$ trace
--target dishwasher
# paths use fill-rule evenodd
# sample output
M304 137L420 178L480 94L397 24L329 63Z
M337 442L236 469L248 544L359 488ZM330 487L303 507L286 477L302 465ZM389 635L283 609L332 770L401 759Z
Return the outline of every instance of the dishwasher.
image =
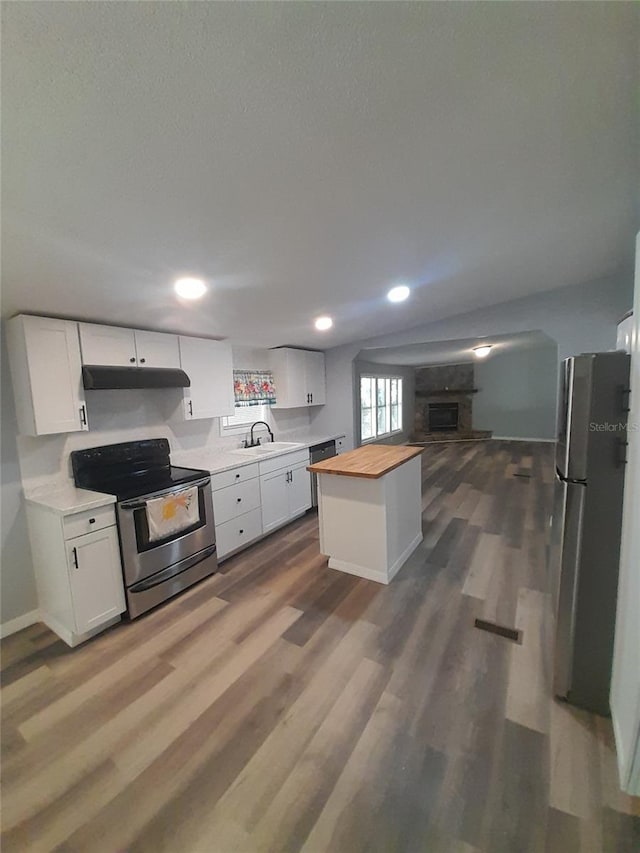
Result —
M310 465L327 459L336 456L336 444L335 440L329 440L313 446L309 447L310 459ZM312 506L317 508L318 502L318 495L317 474L313 473L311 475L312 479L311 483L312 493Z

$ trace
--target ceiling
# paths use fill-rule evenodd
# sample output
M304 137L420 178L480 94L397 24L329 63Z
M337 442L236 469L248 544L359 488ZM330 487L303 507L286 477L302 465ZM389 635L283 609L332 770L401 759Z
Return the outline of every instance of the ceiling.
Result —
M519 350L535 349L547 346L557 346L556 342L542 332L535 330L519 333L443 341L432 341L395 347L362 349L357 359L374 363L414 367L440 364L454 364L475 361L476 357L473 353L473 347L490 345L492 349L489 358Z
M637 4L329 3L3 3L3 315L28 311L214 336L259 346L294 344L327 347L413 326L534 292L594 279L631 264L638 219ZM211 290L199 304L178 304L170 286L180 273L206 277ZM401 280L414 289L409 303L392 306L385 301L385 290ZM335 329L322 335L312 328L312 319L323 312L335 317Z

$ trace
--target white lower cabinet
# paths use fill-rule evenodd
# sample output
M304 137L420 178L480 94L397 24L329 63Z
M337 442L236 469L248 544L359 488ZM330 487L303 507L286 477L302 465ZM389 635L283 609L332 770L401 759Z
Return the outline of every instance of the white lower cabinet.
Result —
M289 504L290 514L292 518L297 516L311 507L311 474L306 470L310 461L306 460L301 464L291 468L289 484Z
M216 539L218 559L220 560L231 554L248 546L262 535L262 519L260 507L254 510L236 517L228 521L216 526Z
M213 491L213 497L214 519L217 524L221 524L252 510L259 509L260 505L260 488L258 479L253 479Z
M307 450L287 455L261 464L260 488L261 492L263 529L264 534L274 530L303 513L311 507L311 484L310 475L306 468L309 463ZM273 468L277 461L281 467L274 471ZM267 469L263 470L263 464Z
M262 514L263 532L269 532L286 523L290 516L289 507L289 489L288 472L282 471L278 471L261 477L260 484L262 503Z
M243 467L212 476L212 489L217 555L219 561L247 546L262 535L262 522L260 508L260 486L258 478L258 465Z
M262 462L214 474L211 478L216 535L217 555L220 561L250 545L262 536L281 527L302 514L311 507L311 486L310 475L306 468L309 463L308 450L304 449L268 459Z
M108 527L67 541L67 564L70 575L70 582L76 632L80 635L90 631L117 616L124 610L124 598L122 574L120 568L119 545L116 527Z
M37 503L29 503L27 508L32 552L38 592L38 600L41 619L70 646L75 646L117 621L126 607L115 512L112 506L61 514Z

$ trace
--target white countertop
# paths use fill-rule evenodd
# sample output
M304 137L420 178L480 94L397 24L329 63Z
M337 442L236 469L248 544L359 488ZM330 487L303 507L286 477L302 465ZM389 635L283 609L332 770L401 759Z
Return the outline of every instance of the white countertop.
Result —
M28 503L46 508L63 516L70 515L81 511L99 508L116 502L115 496L74 487L73 485L58 485L52 486L42 486L25 495L25 499Z
M308 447L323 443L327 441L334 440L345 437L345 433L336 433L338 434L333 434L325 435L327 434L314 435L306 436L302 442Z
M173 465L202 469L212 473L216 473L257 462L256 457L246 456L231 450L225 450L215 448L200 448L195 450L179 451L171 451L171 461Z
M327 435L314 435L298 438L291 436L282 437L283 441L294 443L298 445L285 449L277 450L272 453L263 453L259 455L243 454L239 448L226 450L220 447L204 448L171 452L171 458L172 464L187 467L201 468L213 474L255 463L259 461L303 449L328 441L343 437L343 433Z
M171 463L178 466L198 468L208 471L212 474L255 463L259 461L310 447L324 442L343 437L343 433L326 435L282 436L281 441L294 442L298 445L257 456L238 452L239 448L233 449L226 449L219 446L189 450L179 450L171 451ZM46 508L63 516L112 504L116 502L115 496L74 487L73 483L63 484L59 483L39 486L25 493L25 500L29 503Z

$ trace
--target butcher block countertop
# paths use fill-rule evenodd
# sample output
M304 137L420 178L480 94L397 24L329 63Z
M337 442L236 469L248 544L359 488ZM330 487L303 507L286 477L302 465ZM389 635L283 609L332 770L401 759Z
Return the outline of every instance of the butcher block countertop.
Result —
M422 453L424 448L375 444L369 444L354 450L308 466L307 470L319 474L330 474L371 479L377 479Z

